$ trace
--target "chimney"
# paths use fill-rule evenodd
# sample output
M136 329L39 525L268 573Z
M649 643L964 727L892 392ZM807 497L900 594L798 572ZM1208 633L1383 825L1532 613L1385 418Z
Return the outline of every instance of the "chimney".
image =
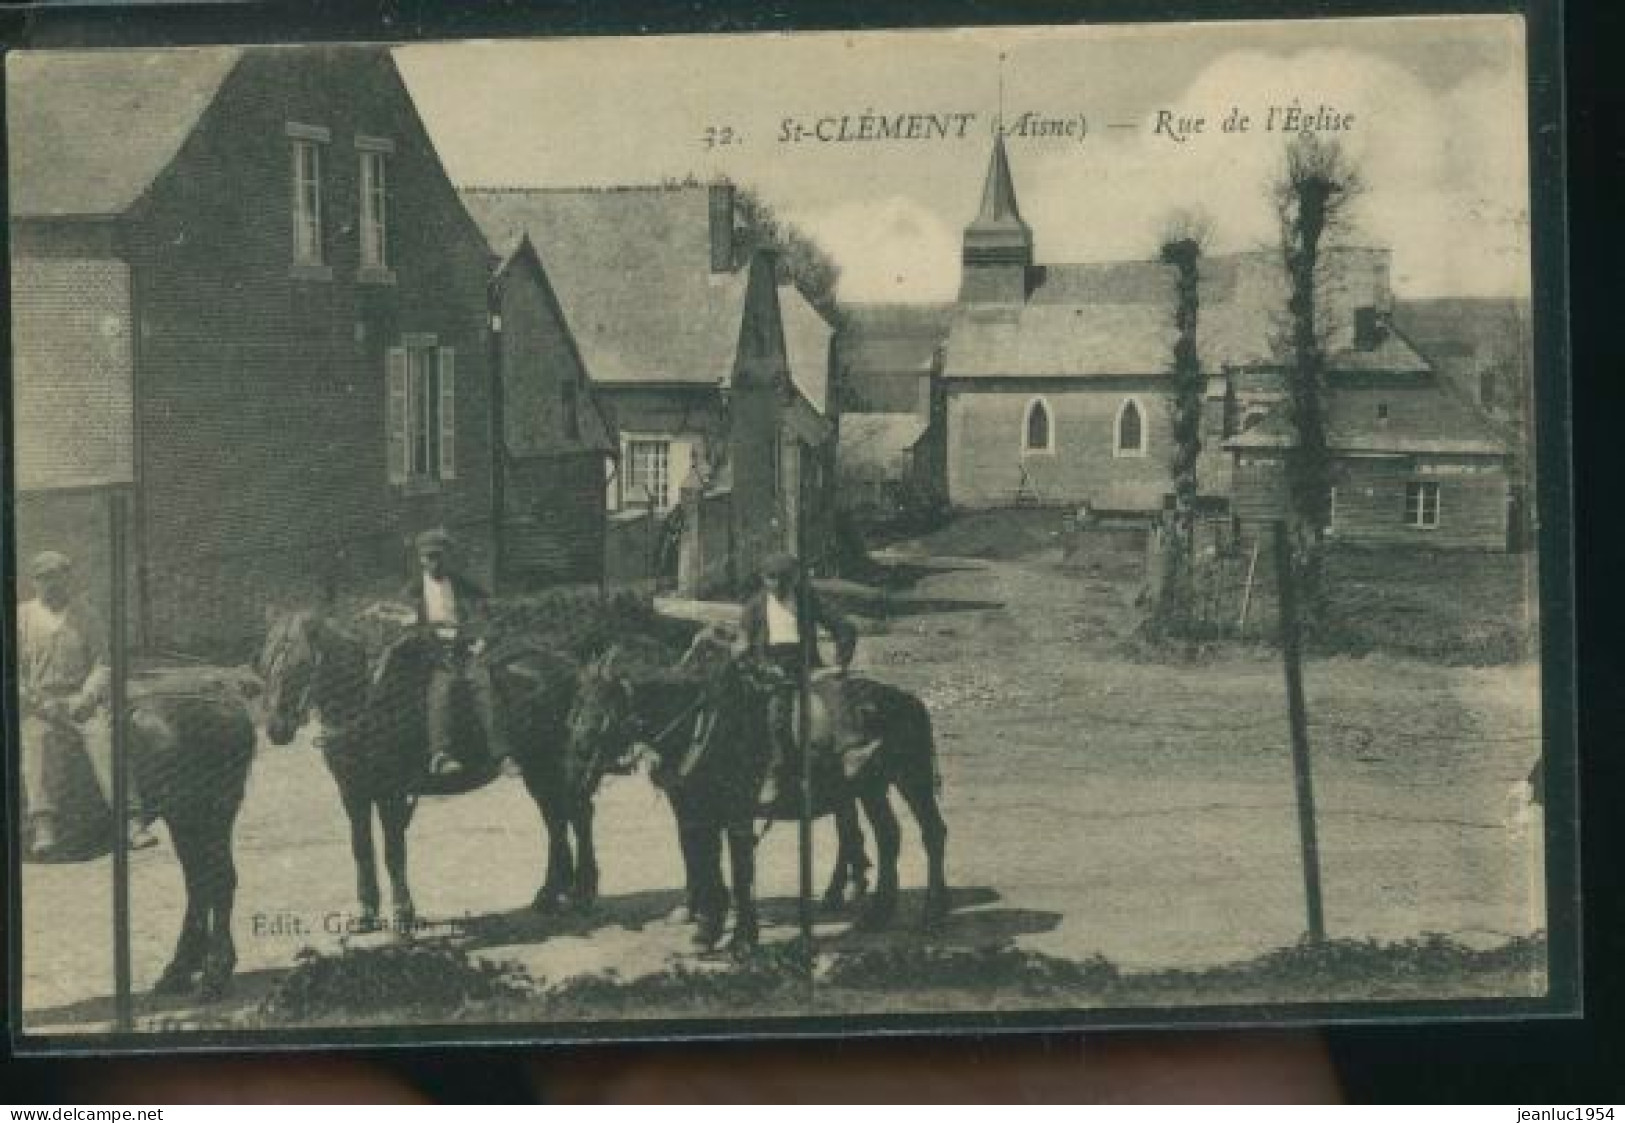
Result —
M714 273L732 272L735 267L735 188L733 184L723 181L709 184L710 269Z

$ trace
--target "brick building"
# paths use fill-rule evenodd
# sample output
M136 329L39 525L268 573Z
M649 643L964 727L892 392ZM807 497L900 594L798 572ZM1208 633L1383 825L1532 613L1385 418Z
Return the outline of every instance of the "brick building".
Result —
M780 545L823 539L832 431L830 392L833 329L792 285L776 283L772 260L739 252L738 209L732 185L600 188L468 188L462 197L495 251L504 254L526 236L537 246L588 375L619 442L617 466L607 483L606 500L613 519L653 507L662 516L678 508L685 483L695 476L707 490L729 489L735 548L728 552L733 575L749 572L759 554ZM664 556L675 579L676 552Z
M617 453L615 435L600 406L585 366L536 247L523 236L494 273L492 290L498 412L502 435L496 479L501 515L495 546L497 579L503 590L599 582L605 562L606 534L605 473Z
M82 446L86 460L128 452L133 476L133 638L147 646L240 656L260 634L264 606L401 580L411 535L430 524L454 527L468 546L476 574L486 565L492 509L486 246L450 184L387 50L360 46L62 53L12 56L8 70L15 389L17 408L18 550L94 551L57 450Z

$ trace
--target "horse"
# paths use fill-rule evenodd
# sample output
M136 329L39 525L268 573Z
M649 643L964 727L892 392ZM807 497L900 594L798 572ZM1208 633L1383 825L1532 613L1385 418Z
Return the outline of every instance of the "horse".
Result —
M145 814L165 824L182 873L187 904L174 951L152 990L159 995L194 993L206 1002L222 997L238 963L231 928L237 885L233 846L234 827L243 802L256 742L256 730L245 698L228 690L172 689L159 683L129 698L127 727L130 774ZM26 715L24 723L41 722L41 735L55 739L58 758L82 758L83 747L76 730ZM99 836L70 858L83 860L107 852L111 845L110 832L124 829L123 817L104 806Z
M494 768L470 766L450 784L430 775L424 702L438 642L422 628L412 628L386 649L374 670L363 640L319 612L306 609L284 614L272 622L261 657L267 734L272 743L286 745L313 711L321 717L319 744L349 823L359 908L358 927L379 928L381 900L372 827L375 815L383 837L383 862L389 883L393 927L408 932L417 918L407 876L407 830L419 796L467 790L491 780ZM545 876L531 906L541 912L592 905L598 893L598 871L593 836L593 795L604 773L587 758L572 754L564 720L569 711L577 671L567 657L523 642L500 646L490 653L494 688L527 792L538 806L548 838Z
M619 755L618 767L648 751L656 763L651 778L668 793L679 825L680 843L691 884L698 887L696 945L708 949L721 940L729 901L719 873L722 839L728 844L735 922L729 948L743 954L759 943L759 922L754 897L757 798L767 762L768 731L764 701L744 662L728 656L696 671L696 656L708 643L702 632L673 675L635 684L603 665L580 679L569 723L572 739L588 741L578 752ZM877 883L857 923L862 929L882 928L892 920L897 905L900 829L888 795L895 787L915 815L929 863L923 923L934 926L947 914L945 859L947 829L939 808L934 738L928 711L916 696L869 680L853 679L869 696L882 736L871 757L854 778L846 779L838 762L826 757L814 782L815 816L835 815L841 840L836 872L826 896L827 904L857 862L864 862L853 801L862 804L875 833L879 864ZM680 731L686 736L646 735L649 729Z

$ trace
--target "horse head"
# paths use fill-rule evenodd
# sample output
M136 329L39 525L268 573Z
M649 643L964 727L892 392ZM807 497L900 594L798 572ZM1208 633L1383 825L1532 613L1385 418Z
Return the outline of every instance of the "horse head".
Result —
M619 651L613 646L584 666L579 674L567 721L570 760L583 762L583 783L589 783L603 772L627 770L636 737L632 687L626 677L614 668Z
M258 663L264 686L261 702L268 737L275 745L287 745L308 716L316 677L322 658L321 619L313 610L297 610L279 615L272 619Z

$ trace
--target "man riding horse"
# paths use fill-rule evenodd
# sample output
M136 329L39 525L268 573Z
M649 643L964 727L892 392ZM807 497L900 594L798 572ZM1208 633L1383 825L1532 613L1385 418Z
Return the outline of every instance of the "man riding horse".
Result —
M835 640L837 664L843 673L853 660L857 633L849 622L823 605L810 584L802 581L798 560L786 553L771 554L761 569L761 588L744 603L738 654L753 661L767 685L771 758L758 798L763 807L776 805L796 743L794 725L797 693L802 674L821 666L815 630L822 625Z
M466 686L490 759L506 776L519 773L498 714L489 664L484 657L488 643L481 633L489 619L487 594L479 585L454 569L449 559L454 542L447 530L435 529L420 534L415 542L422 575L405 590L404 598L415 606L418 624L427 629L438 645L427 688L427 719L431 773L448 778L464 770L454 751L457 692Z
M97 785L106 804L124 824L131 849L156 845L133 789L127 809L116 809L113 797L111 716L108 707L110 676L104 636L88 607L74 594L71 559L60 553L50 550L33 557L28 571L37 595L19 607L18 621L22 775L31 821L34 853L50 858L61 846L62 811L51 776L61 772L61 754L82 751L88 756Z

